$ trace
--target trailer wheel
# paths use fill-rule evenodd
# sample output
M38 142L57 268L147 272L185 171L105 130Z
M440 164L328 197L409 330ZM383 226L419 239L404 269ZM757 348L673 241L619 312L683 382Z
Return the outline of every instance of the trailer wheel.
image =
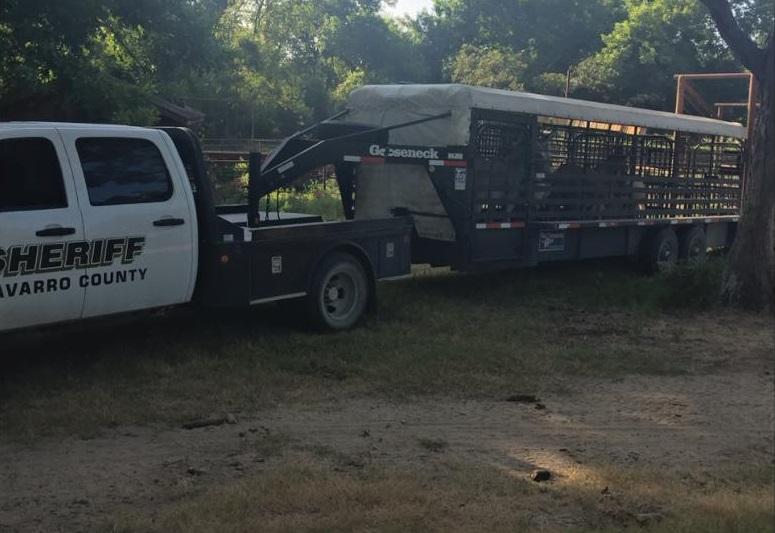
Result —
M362 317L367 307L369 298L369 284L363 267L358 260L349 254L341 253L333 253L323 260L314 276L311 289L307 299L309 316L315 325L322 329L339 331L348 329L355 325Z
M701 264L706 260L707 252L707 240L704 229L699 226L694 226L686 231L682 236L680 244L679 257L681 261L694 264Z
M672 228L666 227L653 234L646 242L644 247L642 261L646 270L650 273L655 273L671 267L675 265L679 256L679 242L675 233Z

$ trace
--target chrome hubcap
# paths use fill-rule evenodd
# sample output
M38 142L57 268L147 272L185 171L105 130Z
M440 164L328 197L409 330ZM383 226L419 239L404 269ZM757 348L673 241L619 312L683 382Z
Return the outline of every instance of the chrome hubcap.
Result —
M347 317L353 310L357 301L358 291L357 285L351 277L343 273L339 273L332 276L325 285L323 292L323 307L326 313L331 317L335 319L341 319Z

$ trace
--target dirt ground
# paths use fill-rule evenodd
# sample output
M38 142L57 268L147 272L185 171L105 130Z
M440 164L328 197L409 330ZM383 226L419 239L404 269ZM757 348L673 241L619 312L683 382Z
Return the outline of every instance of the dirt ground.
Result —
M774 531L775 501L775 342L772 317L713 308L690 311L665 310L660 299L668 285L660 278L644 278L618 266L592 264L585 267L476 276L435 273L380 287L380 314L352 331L336 335L315 334L286 325L275 308L256 309L254 313L184 313L88 329L88 344L82 331L49 332L0 343L0 424L0 533L76 531L192 533L266 531L568 531L729 532ZM185 430L185 423L215 416L221 424ZM529 478L534 469L548 469L551 479L538 483Z
M396 403L373 399L346 399L308 407L278 406L257 412L237 413L231 423L195 429L115 427L104 436L89 440L48 440L31 447L18 444L0 444L0 531L62 531L111 530L111 520L127 511L151 517L170 502L185 500L211 487L271 471L280 461L288 463L303 455L334 456L336 468L360 468L374 464L416 469L440 456L469 464L493 466L525 479L535 467L551 470L555 484L581 476L594 481L593 469L599 465L625 470L635 466L668 471L729 465L772 464L775 414L772 368L761 361L734 374L666 377L633 376L611 381L577 379L564 393L538 394L537 402L467 401L441 397ZM561 512L553 517L555 527L564 526Z

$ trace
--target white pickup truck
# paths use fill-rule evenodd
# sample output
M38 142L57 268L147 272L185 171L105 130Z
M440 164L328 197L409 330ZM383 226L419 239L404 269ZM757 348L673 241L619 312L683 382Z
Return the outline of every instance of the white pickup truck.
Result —
M212 306L245 306L286 299L299 299L318 326L334 330L351 328L374 303L375 279L400 277L409 273L411 222L404 218L324 222L317 216L261 213L248 218L248 206L215 206L197 138L188 130L104 125L0 122L0 332L189 303ZM252 154L250 182L261 176L260 159Z

